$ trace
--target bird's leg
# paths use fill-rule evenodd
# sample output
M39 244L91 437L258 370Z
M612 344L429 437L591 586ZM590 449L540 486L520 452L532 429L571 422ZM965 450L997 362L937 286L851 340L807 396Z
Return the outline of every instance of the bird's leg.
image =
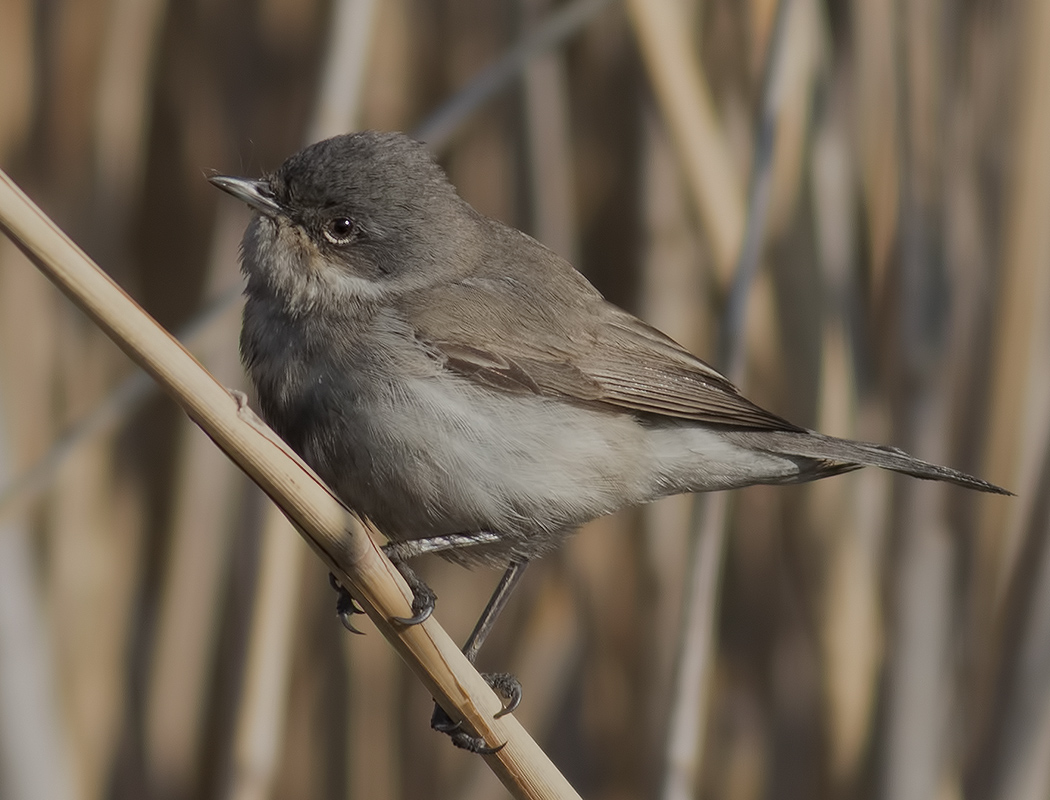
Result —
M400 617L393 618L395 622L407 626L422 623L433 613L437 596L427 585L407 564L406 560L430 553L437 553L499 541L499 537L486 531L467 534L454 534L395 542L391 542L383 546L383 551L406 580L413 594L412 608L413 616L408 618Z
M463 652L471 664L475 663L477 655L492 629L497 619L505 607L513 591L529 563L526 559L511 561L498 584L463 648Z
M457 534L387 543L382 549L408 583L413 593L412 618L393 618L397 622L406 625L419 624L430 616L434 609L436 594L406 565L405 560L421 555L499 542L500 537L487 531L468 534ZM527 558L510 563L463 648L463 652L472 664L529 563ZM461 730L461 723L454 722L436 702L431 722L432 728L448 735L456 746L478 754L491 754L499 751L503 746L489 747L483 739ZM513 712L519 705L522 694L520 682L510 673L481 673L486 681L505 701L503 708L496 714L496 718ZM360 633L349 622L351 615L362 612L334 576L330 574L330 581L340 594L336 609L343 624L354 633Z
M426 554L446 552L447 551L501 542L501 537L497 534L485 531L480 531L475 533L453 534L391 542L383 546L383 551L394 564Z
M482 531L468 534L454 534L388 543L381 548L405 579L413 594L412 617L394 617L394 621L402 625L414 625L425 621L433 612L437 596L427 585L405 562L410 559L421 555L499 542L500 536ZM337 601L337 615L344 626L353 633L362 633L355 629L350 620L354 614L363 613L355 604L351 596L338 582L334 575L330 575L330 582L340 595Z
M482 645L492 629L496 620L506 605L512 592L528 565L528 561L523 559L511 562L501 579L463 648L463 652L472 665ZM431 722L432 729L448 734L455 745L475 753L490 754L498 751L501 747L491 748L479 737L473 736L460 729L460 723L453 722L447 713L436 702ZM510 673L482 673L486 681L505 701L503 708L494 716L498 718L512 712L519 706L522 694L521 683Z

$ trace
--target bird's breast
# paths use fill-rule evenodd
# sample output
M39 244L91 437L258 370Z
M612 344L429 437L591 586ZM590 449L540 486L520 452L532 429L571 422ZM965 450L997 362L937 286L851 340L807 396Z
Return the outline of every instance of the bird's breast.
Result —
M517 552L539 551L587 520L650 498L651 454L646 432L630 414L612 413L536 395L504 392L479 385L447 370L393 319L379 319L351 342L331 331L326 341L286 320L246 314L241 346L266 419L349 506L371 518L387 535L402 539L484 530L506 535L510 541L533 543Z

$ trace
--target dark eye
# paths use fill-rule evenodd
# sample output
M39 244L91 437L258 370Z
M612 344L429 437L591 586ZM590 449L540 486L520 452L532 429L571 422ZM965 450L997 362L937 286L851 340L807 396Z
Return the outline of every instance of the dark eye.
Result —
M335 217L326 223L323 229L323 233L326 239L333 244L338 245L342 245L348 243L354 236L356 232L356 227L352 220L346 217Z

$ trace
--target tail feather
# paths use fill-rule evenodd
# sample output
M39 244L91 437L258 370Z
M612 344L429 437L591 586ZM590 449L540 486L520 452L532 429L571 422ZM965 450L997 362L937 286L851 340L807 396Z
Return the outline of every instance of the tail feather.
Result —
M734 432L732 438L753 449L785 456L793 456L827 462L813 478L850 470L859 466L874 466L922 479L943 481L984 492L1006 495L1014 494L998 486L954 469L930 463L914 457L896 448L869 443L836 438L813 432L773 431L752 432Z

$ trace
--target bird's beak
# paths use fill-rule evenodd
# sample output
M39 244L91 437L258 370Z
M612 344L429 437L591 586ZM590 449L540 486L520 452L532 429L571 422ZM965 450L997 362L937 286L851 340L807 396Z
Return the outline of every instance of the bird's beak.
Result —
M215 175L208 178L211 183L260 212L271 217L279 213L281 209L273 197L269 182L264 179L256 180L220 175Z

